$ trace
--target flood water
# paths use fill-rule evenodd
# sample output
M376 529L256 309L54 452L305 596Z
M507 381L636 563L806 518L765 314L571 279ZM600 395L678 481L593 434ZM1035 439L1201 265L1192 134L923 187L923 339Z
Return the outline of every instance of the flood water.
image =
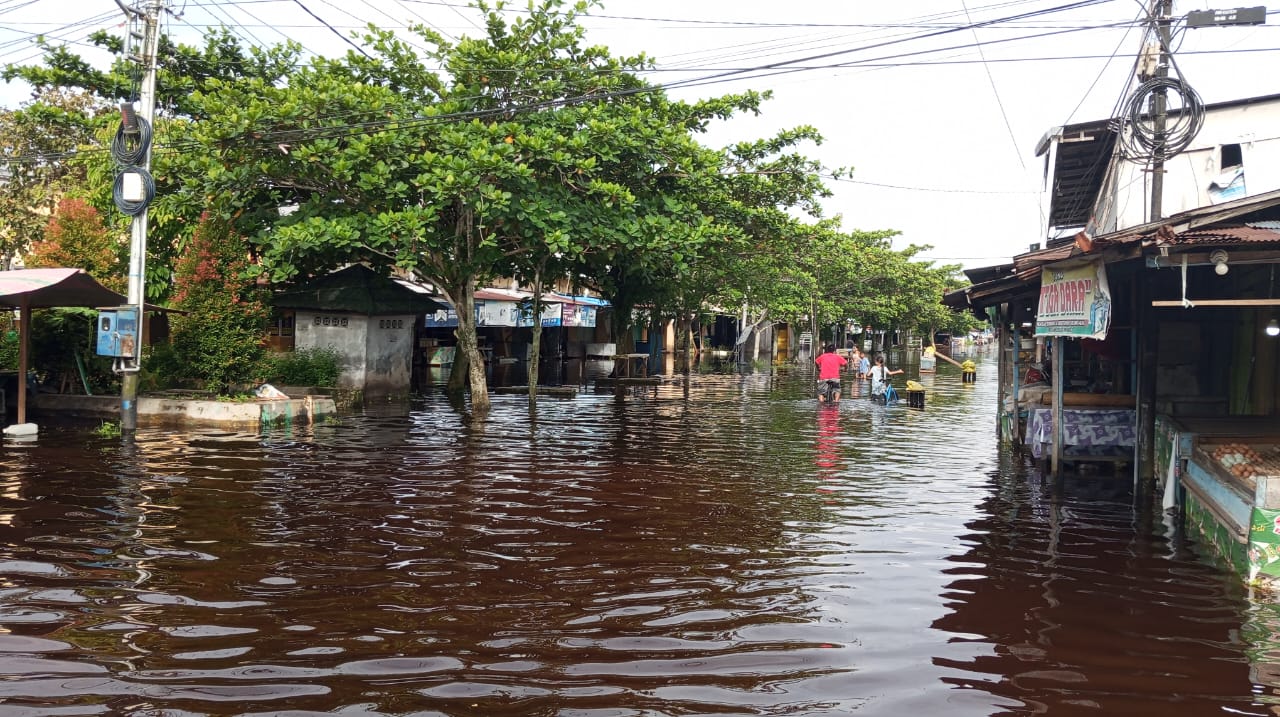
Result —
M659 715L1274 715L1280 676L1280 619L1273 600L1253 595L1157 517L1135 509L1127 476L1094 475L1057 482L1042 478L994 440L995 365L987 358L976 385L964 385L950 365L923 380L931 389L923 412L847 395L836 410L816 407L809 372L694 376L691 385L540 401L534 412L522 396L496 396L489 420L473 423L438 395L312 426L247 433L143 429L132 446L94 434L91 426L44 426L36 443L4 443L0 461L0 717L47 715L193 716L198 715L558 715L584 717Z

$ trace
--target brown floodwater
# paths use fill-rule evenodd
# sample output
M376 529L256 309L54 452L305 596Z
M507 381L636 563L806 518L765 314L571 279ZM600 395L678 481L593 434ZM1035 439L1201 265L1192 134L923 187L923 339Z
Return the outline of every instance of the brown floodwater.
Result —
M625 397L587 393L573 399L543 399L534 411L521 396L496 396L489 420L474 423L438 394L315 425L251 433L143 429L132 445L96 435L92 425L45 425L35 443L4 442L0 459L0 717L87 715L186 717L201 715L554 715L589 717L660 715L1277 715L1280 655L1276 601L1250 594L1166 521L1135 507L1127 477L1103 475L1048 481L995 443L995 361L986 358L976 385L965 385L948 365L932 378L926 410L879 406L849 392L836 410L815 407L808 371L745 375L696 374L687 390L675 384Z

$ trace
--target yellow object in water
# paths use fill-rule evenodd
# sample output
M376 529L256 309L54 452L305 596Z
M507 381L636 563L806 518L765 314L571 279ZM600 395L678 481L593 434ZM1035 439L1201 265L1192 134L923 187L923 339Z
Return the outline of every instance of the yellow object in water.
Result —
M976 371L976 363L971 360L967 360L963 362L961 367L963 372L971 372Z
M925 386L913 380L907 380L906 387L908 391L925 391Z

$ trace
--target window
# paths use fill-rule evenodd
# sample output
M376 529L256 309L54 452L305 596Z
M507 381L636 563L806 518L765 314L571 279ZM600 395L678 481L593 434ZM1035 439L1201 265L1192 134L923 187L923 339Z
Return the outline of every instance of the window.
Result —
M1239 166L1243 165L1241 148L1240 144L1225 144L1220 146L1220 169Z

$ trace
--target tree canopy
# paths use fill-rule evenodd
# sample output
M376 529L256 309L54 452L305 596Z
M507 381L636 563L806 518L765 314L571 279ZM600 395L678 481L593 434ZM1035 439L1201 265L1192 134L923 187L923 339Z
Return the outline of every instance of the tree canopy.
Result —
M154 207L160 266L171 266L198 227L213 223L245 241L246 272L277 282L308 278L356 261L398 268L437 286L457 308L459 351L468 359L472 406L482 412L488 401L472 306L475 287L498 276L571 278L604 291L624 325L637 305L687 324L709 309L744 310L760 321L851 317L884 326L926 327L947 319L937 301L956 272L912 260L918 248L892 249L893 231L848 232L821 213L831 169L806 154L823 140L813 127L796 127L762 139L714 149L701 141L710 124L762 111L769 96L749 91L685 103L641 78L652 62L645 56L621 57L588 42L578 19L589 4L534 0L527 14L509 19L502 6L476 1L486 18L482 35L451 41L427 26L413 27L414 45L371 24L358 38L362 48L340 57L303 60L297 45L244 49L227 30L212 31L199 49L163 41L159 83L164 142L154 160L160 195ZM41 93L77 91L85 98L84 118L131 96L136 75L125 59L99 71L65 48L49 46L42 66L6 67L3 77L28 81ZM93 41L119 54L120 41L104 33ZM81 181L109 173L105 157ZM104 187L85 191L105 204ZM91 142L92 124L79 136Z

